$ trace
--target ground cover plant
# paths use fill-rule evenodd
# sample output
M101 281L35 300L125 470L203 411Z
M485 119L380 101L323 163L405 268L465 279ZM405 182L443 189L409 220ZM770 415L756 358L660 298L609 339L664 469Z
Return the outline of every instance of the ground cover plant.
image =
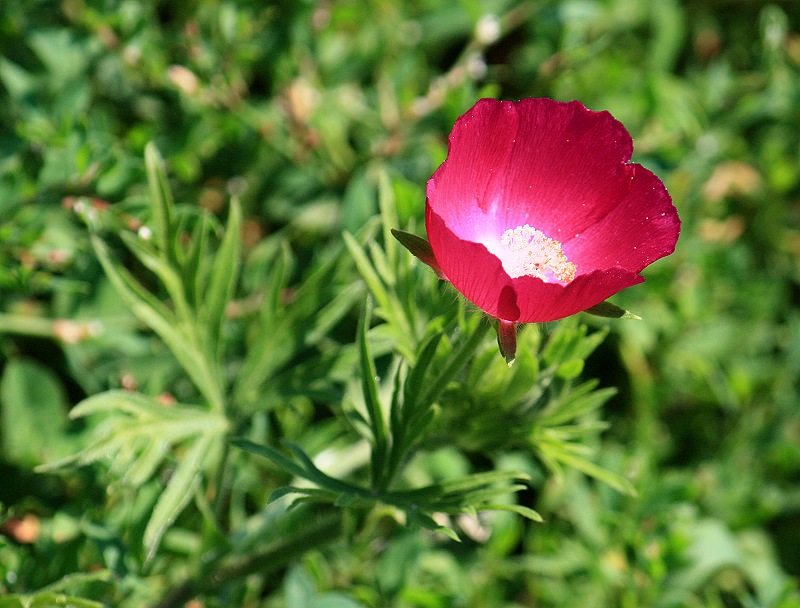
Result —
M800 289L800 18L795 3L675 0L260 2L244 1L29 0L0 7L0 606L507 607L521 606L800 607ZM534 100L517 106L480 102L484 108L572 108L589 121L612 115L634 139L631 170L655 191L660 213L680 216L680 236L647 218L624 225L633 250L625 281L599 295L593 315L559 306L587 263L602 274L614 231L604 231L584 253L540 217L512 214L501 232L546 256L538 270L497 248L507 280L485 272L493 244L447 198L478 182L495 161L503 174L514 167L487 153L472 175L448 155L448 134L481 99ZM616 166L614 153L598 144L598 154L578 156L550 185L578 205L592 164ZM467 142L503 146L504 127ZM551 299L531 290L534 275L545 279ZM469 268L447 255L468 250Z

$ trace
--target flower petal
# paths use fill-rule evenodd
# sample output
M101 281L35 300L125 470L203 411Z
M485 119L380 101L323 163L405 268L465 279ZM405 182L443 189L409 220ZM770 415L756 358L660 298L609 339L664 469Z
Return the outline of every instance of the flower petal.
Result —
M644 281L643 277L623 268L614 268L606 270L597 270L589 274L577 276L573 281L566 285L547 283L535 277L521 277L513 281L517 304L520 311L518 322L524 323L545 322L563 318L585 310L603 301L621 290Z
M630 187L610 213L576 236L564 242L564 250L570 260L580 268L604 269L619 266L637 273L653 262L673 252L680 232L680 222L677 212L665 187L659 178L640 165L630 164L626 167L630 174L629 183Z
M627 166L632 150L632 140L624 127L607 112L592 112L578 102L563 103L548 99L528 99L517 102L482 99L456 122L450 137L447 161L433 174L428 186L428 200L435 210L460 237L477 242L484 242L487 229L509 228L527 223L553 238L561 240L568 234L579 233L609 213L629 187Z
M426 221L428 236L439 266L447 279L471 302L492 316L513 322L518 319L520 312L516 302L516 296L511 278L505 272L499 259L488 251L484 245L461 239L450 230L441 218L428 207L426 214Z
M503 269L500 260L486 249L482 244L465 241L454 234L435 213L429 210L427 216L428 232L432 247L436 250L437 261L447 279L471 302L490 315L502 320L526 323L551 321L577 313L601 302L624 288L643 282L643 277L622 268L599 270L587 275L580 275L567 285L548 283L533 277L522 277L512 280Z

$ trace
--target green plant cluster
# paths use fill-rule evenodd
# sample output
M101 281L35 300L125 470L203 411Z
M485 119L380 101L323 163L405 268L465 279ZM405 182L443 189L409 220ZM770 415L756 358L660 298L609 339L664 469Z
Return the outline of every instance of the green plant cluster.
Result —
M0 608L67 606L429 607L618 606L800 607L800 19L793 2L586 0L328 0L195 0L32 0L0 3ZM593 110L609 109L635 136L635 158L663 178L684 221L677 252L646 269L647 282L613 298L644 320L577 317L522 329L513 367L499 356L490 321L399 245L392 230L423 234L424 183L446 155L447 133L458 116L481 97L579 99Z

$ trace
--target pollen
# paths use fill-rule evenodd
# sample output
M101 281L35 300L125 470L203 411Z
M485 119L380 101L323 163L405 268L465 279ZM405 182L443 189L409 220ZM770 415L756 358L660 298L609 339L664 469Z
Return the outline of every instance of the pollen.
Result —
M577 268L575 264L569 261L562 249L562 244L558 241L548 237L542 232L526 224L506 231L501 236L500 244L507 248L508 252L504 257L504 267L507 273L513 278L524 276L536 277L549 282L558 281L564 283L571 282L575 277Z

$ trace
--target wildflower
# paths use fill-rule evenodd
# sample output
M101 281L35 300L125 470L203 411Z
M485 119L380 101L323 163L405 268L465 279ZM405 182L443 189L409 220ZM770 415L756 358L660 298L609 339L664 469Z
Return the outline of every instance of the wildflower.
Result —
M498 320L498 338L503 356L513 362L517 324L552 321L586 310L602 314L615 307L603 301L625 288L645 281L639 273L651 263L673 252L681 228L677 212L663 183L650 171L630 161L634 144L624 126L606 112L591 111L577 101L566 103L536 97L515 102L483 99L457 120L449 139L448 157L427 183L426 226L430 246L418 237L409 249L479 308ZM399 232L395 234L406 245L408 240Z

